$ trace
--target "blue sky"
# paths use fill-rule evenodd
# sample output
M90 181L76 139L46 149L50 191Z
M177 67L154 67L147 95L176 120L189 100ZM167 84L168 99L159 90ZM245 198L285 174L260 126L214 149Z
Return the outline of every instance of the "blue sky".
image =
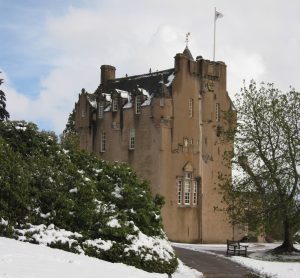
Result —
M117 67L117 76L121 76L148 72L149 68L160 70L173 66L173 56L184 49L185 33L191 32L190 48L194 56L201 55L207 59L212 59L213 18L214 6L225 16L217 21L217 36L216 59L224 61L228 67L228 90L231 96L242 86L243 79L249 80L253 78L259 81L274 82L280 89L287 90L290 84L300 91L300 84L298 64L300 60L300 2L296 0L263 0L244 1L236 0L143 0L112 0L108 1L100 0L54 0L50 1L34 0L0 0L0 30L1 34L0 55L0 67L5 83L2 89L6 92L8 109L12 119L23 119L37 123L41 129L53 130L59 134L63 129L80 91L83 87L92 93L99 84L101 64L111 64Z
M1 21L0 29L2 38L0 55L1 67L10 74L10 81L14 84L16 89L24 91L29 96L33 98L37 96L40 90L39 81L42 77L48 75L52 66L47 57L42 57L41 52L49 53L47 55L55 55L55 50L48 47L40 42L47 18L55 16L63 16L71 5L79 5L81 1L66 1L54 0L48 1L26 0L14 0L10 1L4 0L0 0Z

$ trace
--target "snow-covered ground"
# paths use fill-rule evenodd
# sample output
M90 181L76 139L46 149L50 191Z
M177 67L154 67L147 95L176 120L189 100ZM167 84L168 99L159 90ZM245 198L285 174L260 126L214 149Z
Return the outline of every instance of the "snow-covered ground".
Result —
M119 263L111 263L94 258L47 247L43 245L36 245L22 242L6 238L0 237L0 277L3 278L55 278L97 278L101 277L110 278L167 278L166 274L149 273L136 268ZM202 274L185 266L181 262L178 270L171 276L175 278L197 278L202 277Z
M262 277L269 276L267 277L286 278L300 278L300 256L294 257L294 259L298 259L298 262L288 262L266 261L260 260L256 258L263 257L269 260L273 260L269 255L264 255L265 251L272 249L280 245L280 244L254 243L246 243L251 254L247 258L239 256L226 257L225 255L227 246L224 244L190 244L172 243L172 245L177 247L184 248L200 252L208 253L212 253L234 261L247 267L262 275ZM296 244L295 247L300 250L300 244Z

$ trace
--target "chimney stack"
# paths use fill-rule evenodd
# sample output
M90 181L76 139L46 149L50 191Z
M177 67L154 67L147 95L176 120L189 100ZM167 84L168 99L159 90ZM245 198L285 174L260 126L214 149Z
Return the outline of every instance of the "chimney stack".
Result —
M102 65L101 68L101 84L106 85L107 81L110 80L116 79L115 78L115 74L116 68L110 65Z

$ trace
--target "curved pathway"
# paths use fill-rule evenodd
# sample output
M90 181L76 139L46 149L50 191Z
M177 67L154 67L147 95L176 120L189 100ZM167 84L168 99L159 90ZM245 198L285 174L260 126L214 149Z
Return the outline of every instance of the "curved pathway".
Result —
M254 274L250 270L240 265L220 256L212 254L201 252L194 251L187 249L176 247L173 246L177 256L187 265L202 272L205 278L227 278L244 277L242 278L249 277L260 277L255 275L251 276L249 275L250 273Z

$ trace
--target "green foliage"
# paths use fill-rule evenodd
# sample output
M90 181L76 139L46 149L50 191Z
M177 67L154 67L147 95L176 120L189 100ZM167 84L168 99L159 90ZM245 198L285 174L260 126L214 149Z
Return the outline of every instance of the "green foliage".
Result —
M293 250L291 236L300 222L300 205L299 201L300 187L299 167L300 163L300 93L292 89L287 94L280 91L271 84L257 86L255 82L251 81L248 87L244 85L234 104L237 114L237 125L226 133L227 137L232 139L234 134L235 144L235 151L226 157L231 161L236 174L232 185L226 176L220 177L221 187L224 194L224 200L228 206L227 210L234 223L247 223L250 229L257 230L262 229L266 235L281 223L284 234L284 241L288 251Z
M22 122L0 122L0 218L10 221L9 225L0 225L0 235L9 236L32 242L38 242L50 228L50 235L62 229L75 233L79 233L80 237L74 239L68 238L69 242L58 239L52 241L47 245L74 252L82 251L89 255L114 262L124 262L151 271L171 273L177 268L177 259L171 250L169 259L162 259L159 255L144 248L139 250L131 249L133 242L141 233L149 237L155 237L159 240L165 240L160 213L160 209L164 200L158 196L153 199L147 182L138 179L135 173L125 164L105 162L83 151L79 150L73 136L66 138L62 147L53 134L45 131L39 132L35 124ZM87 242L100 239L112 243L110 248L97 247ZM151 253L150 259L144 260L139 252Z
M0 89L0 122L6 120L10 117L9 113L6 109L6 97L4 92ZM3 82L3 79L0 78L0 87Z

